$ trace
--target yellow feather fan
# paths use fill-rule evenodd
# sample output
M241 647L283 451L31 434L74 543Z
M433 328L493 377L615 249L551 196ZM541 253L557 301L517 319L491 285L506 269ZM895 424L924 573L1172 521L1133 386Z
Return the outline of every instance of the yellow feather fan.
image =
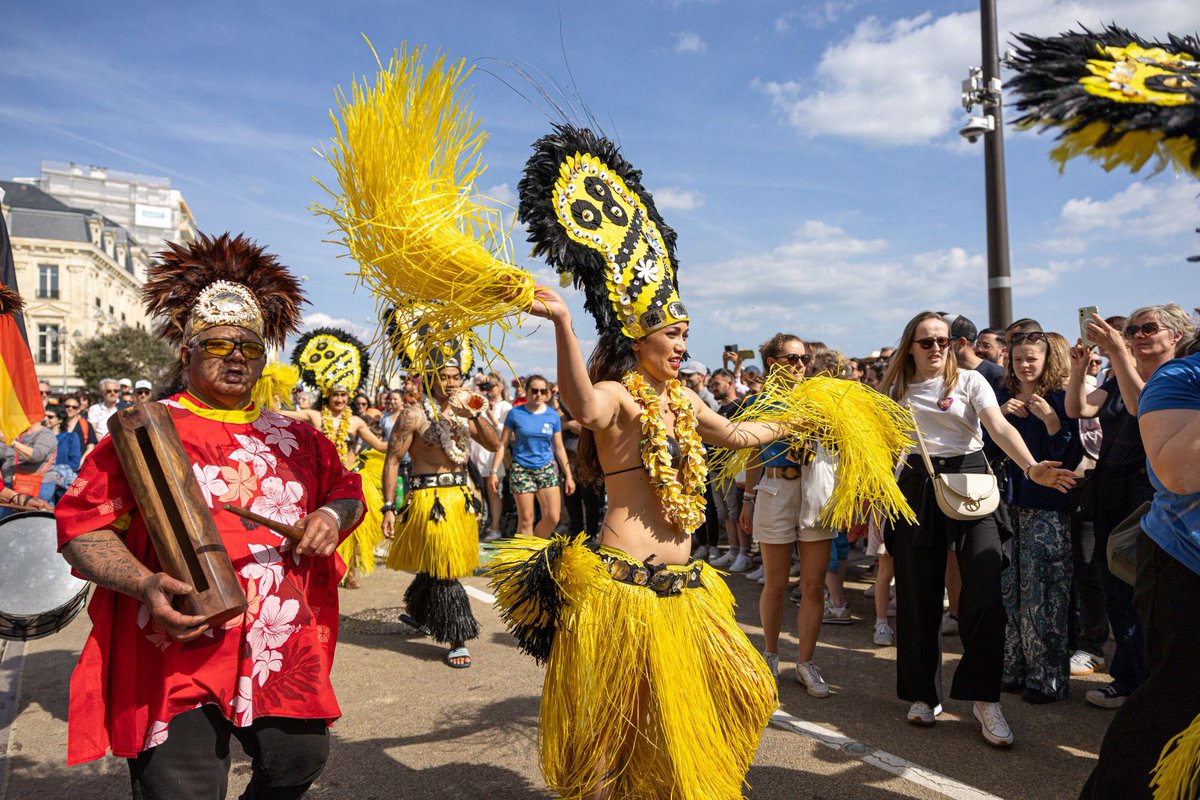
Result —
M895 465L910 445L910 433L916 429L911 414L890 399L859 382L821 377L798 380L785 370L776 370L770 375L756 401L739 411L732 419L778 422L795 431L791 438L798 446L813 440L837 457L837 477L830 500L822 511L821 524L843 531L864 518L867 511L875 511L887 518L916 519L898 487L894 475ZM719 483L731 481L738 472L761 464L759 448L720 451L711 469L710 482Z
M453 340L470 333L471 329L498 324L506 332L512 325L504 319L530 309L535 283L530 274L512 265L512 248L497 210L481 201L474 186L485 170L479 152L487 136L468 109L462 86L471 71L461 59L450 64L440 55L429 68L422 64L422 49L400 47L385 68L376 54L379 72L373 83L354 81L349 96L338 90L336 111L329 114L337 131L326 159L337 175L339 192L321 186L332 198L331 207L315 206L314 211L328 217L341 233L340 241L358 265L356 276L374 295L382 317L389 308L422 307L422 324L440 340Z

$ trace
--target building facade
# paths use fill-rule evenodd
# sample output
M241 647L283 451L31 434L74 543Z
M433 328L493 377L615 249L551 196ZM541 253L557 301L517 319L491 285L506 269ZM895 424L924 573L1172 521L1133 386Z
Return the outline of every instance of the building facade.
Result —
M125 326L144 328L150 326L138 295L150 262L150 251L124 228L94 209L72 207L28 183L0 181L0 207L9 231L19 290L26 301L25 324L39 378L49 382L54 393L83 388L73 369L73 348L84 339Z

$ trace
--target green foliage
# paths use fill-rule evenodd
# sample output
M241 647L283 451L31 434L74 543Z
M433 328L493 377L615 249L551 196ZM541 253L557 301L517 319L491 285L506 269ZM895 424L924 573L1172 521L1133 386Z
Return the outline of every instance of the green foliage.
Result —
M83 340L75 347L74 360L76 373L88 388L94 391L103 378L129 378L134 381L145 379L151 381L156 390L163 386L167 370L178 360L178 352L165 342L145 330L124 326L110 333L102 334Z

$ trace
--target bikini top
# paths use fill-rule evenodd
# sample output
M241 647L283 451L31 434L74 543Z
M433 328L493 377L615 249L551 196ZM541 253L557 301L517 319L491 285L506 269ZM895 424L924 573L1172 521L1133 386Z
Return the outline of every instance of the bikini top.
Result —
M666 436L667 449L671 462L671 466L674 470L679 468L682 460L682 452L678 442L673 436ZM644 465L640 463L639 464L618 470L610 471L604 473L606 477L612 476L639 469L643 469Z

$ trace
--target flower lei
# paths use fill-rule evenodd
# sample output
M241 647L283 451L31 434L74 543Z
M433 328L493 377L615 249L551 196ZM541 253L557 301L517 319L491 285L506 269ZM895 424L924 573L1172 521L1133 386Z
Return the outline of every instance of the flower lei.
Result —
M458 419L450 420L436 410L427 396L424 401L424 409L442 448L451 461L457 464L464 464L468 457L468 451L470 440L470 432L467 423Z
M649 474L669 522L688 534L698 528L705 518L704 490L707 474L707 465L698 432L695 411L678 379L668 381L665 388L668 406L675 415L675 434L681 449L682 463L678 470L671 467L671 457L667 444L666 426L660 413L659 396L636 371L623 376L622 383L642 408L640 420L642 436L639 446L644 466Z
M344 463L348 453L348 444L351 413L347 406L340 415L335 415L327 409L321 409L321 431L335 446L340 460Z

